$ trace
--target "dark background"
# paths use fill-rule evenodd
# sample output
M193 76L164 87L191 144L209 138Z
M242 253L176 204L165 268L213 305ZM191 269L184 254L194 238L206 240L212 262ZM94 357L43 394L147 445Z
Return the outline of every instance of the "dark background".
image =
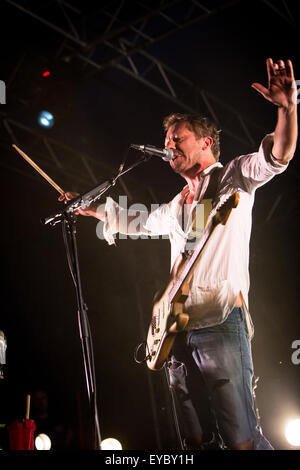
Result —
M23 10L4 0L0 5L1 24L9 26L1 31L1 78L6 84L6 104L0 107L2 218L1 230L2 264L2 303L0 327L8 338L7 363L1 383L1 423L25 417L25 395L43 387L49 395L50 412L57 422L69 422L73 430L72 448L91 449L92 436L77 319L76 295L68 267L60 224L52 228L41 224L40 219L59 209L58 193L33 170L10 146L15 143L49 174L64 190L84 191L114 174L127 153L126 166L135 161L139 154L128 150L130 143L163 145L162 118L169 113L190 109L218 118L221 129L221 161L225 163L240 154L256 150L263 136L274 130L277 109L250 87L253 82L267 83L265 58L293 60L296 80L299 72L297 51L299 24L293 1L206 1L200 4L212 13L199 9L199 2L135 2L87 2L71 0L67 2L43 1L16 2ZM97 220L79 217L77 224L77 237L82 283L93 338L101 436L118 438L125 449L165 449L178 447L164 372L150 373L145 366L136 364L133 358L135 346L145 338L150 318L153 294L163 283L169 268L169 242L165 240L118 240L115 246L109 246L96 235ZM255 336L252 343L256 377L258 375L257 402L264 432L277 449L290 448L283 434L287 419L300 416L300 367L291 363L292 342L300 338L298 297L299 289L299 211L298 206L299 150L285 172L257 191L253 215L250 266L250 309L255 326ZM111 197L128 196L128 205L137 202L148 204L168 202L185 184L162 160L153 158L122 178L110 192ZM44 130L36 122L41 109L49 109L55 115L55 126ZM172 98L152 60L160 61L178 96ZM134 42L136 48L128 57L120 56L120 47ZM210 108L199 96L199 88L210 97ZM41 77L46 68L52 72L48 78ZM75 40L73 26L78 33Z

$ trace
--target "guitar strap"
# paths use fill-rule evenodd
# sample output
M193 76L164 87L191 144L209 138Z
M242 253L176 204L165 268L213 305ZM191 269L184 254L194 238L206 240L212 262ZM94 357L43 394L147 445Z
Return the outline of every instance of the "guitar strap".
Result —
M189 235L189 242L193 238L201 238L209 216L213 207L213 205L216 199L219 182L222 168L216 167L211 173L208 185L203 197L197 204L193 210L192 218L192 222L191 229Z

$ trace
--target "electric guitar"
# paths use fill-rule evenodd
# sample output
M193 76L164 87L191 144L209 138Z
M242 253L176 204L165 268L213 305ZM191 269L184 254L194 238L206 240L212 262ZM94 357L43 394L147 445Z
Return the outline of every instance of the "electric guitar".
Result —
M171 349L177 334L185 329L189 320L189 315L184 312L184 305L189 293L189 284L195 268L200 260L200 256L215 228L220 224L225 225L229 217L232 210L237 207L239 200L239 193L235 192L218 209L205 230L195 249L187 252L187 254L179 255L175 263L175 272L159 299L154 303L152 313L152 320L148 330L146 346L146 362L149 369L154 370L158 370L162 368L169 355Z

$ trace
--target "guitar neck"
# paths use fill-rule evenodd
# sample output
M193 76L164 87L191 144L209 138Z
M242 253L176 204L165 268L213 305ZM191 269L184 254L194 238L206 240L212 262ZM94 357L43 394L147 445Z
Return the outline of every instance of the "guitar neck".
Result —
M193 271L196 262L202 252L208 241L216 226L212 221L205 231L202 238L197 245L195 250L192 253L186 260L181 268L180 272L176 278L169 293L169 303L173 302L177 294L185 282L187 281L189 276L192 276Z
M235 192L221 205L212 219L205 229L204 233L202 237L196 246L196 248L192 254L189 254L188 257L183 264L170 289L169 294L169 303L173 302L176 296L182 288L185 282L187 282L189 277L192 276L195 265L199 257L207 243L214 230L216 226L220 224L225 225L231 213L232 209L236 208L238 204L239 200L239 193Z

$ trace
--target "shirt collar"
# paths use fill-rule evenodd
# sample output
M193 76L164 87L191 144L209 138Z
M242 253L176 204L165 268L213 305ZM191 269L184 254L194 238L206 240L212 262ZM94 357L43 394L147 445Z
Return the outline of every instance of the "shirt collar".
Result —
M202 177L206 176L211 173L214 168L221 168L224 166L220 163L222 162L217 162L211 165L206 168L201 172L200 177Z
M211 173L216 168L222 168L223 166L221 162L217 162L209 166L202 171L200 175L200 178L203 178ZM189 191L189 186L187 185L186 184L180 193L183 198Z

